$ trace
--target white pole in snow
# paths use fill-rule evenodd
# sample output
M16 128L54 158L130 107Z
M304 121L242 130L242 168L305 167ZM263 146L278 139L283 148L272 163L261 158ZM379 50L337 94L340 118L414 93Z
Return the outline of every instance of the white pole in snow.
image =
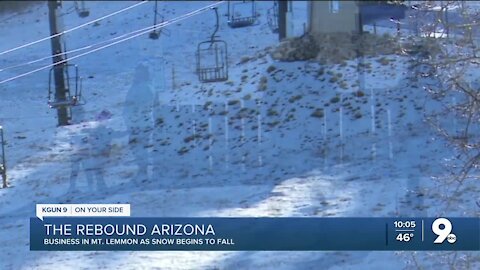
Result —
M339 116L339 120L340 138L340 158L341 164L343 161L344 143L343 140L343 109L342 105L340 105ZM343 98L340 99L343 101Z
M193 138L193 143L195 147L196 145L196 121L194 118L192 121ZM191 114L194 115L195 111L195 106L196 105L192 104L192 110Z
M371 111L371 128L372 134L375 134L375 101L375 96L373 88L370 88L370 93Z
M373 104L371 106L371 131L373 135L374 135L376 131L375 126L375 108Z
M392 132L391 117L391 110L389 109L387 109L387 118L388 132L388 136L390 137L392 136Z
M454 97L452 97L452 102L454 111L453 118L453 130L455 137L457 133L457 121L455 113L456 109L456 98Z
M371 110L371 132L374 137L376 131L375 122L375 114L374 93L373 88L370 88L370 92ZM376 145L375 141L372 145L372 159L375 160L376 158Z
M261 106L262 102L261 101L257 99L256 101L257 109L257 132L258 152L258 161L260 166L264 165L263 164L262 149L262 139L263 141L262 134L262 125Z
M225 155L226 169L230 168L229 167L229 154L228 156L229 150L229 142L228 123L228 103L229 102L225 101L225 115L224 120L225 138Z
M243 143L245 140L245 122L243 116L241 118L241 142ZM243 112L244 106L244 101L242 100L240 100L241 107L241 111Z
M192 121L193 137L193 143L195 147L196 145L196 121L194 120Z
M392 130L391 117L391 113L390 109L387 109L387 118L388 128L389 146L389 158L392 159L393 159L393 153L392 136Z
M326 142L327 136L327 110L324 110L323 121L323 136L324 142Z
M213 149L212 151L213 143L212 125L212 118L210 115L208 119L209 125L208 123L209 141L209 169L212 170L213 166L213 159L212 155Z
M324 132L323 136L324 140L324 171L326 170L327 166L327 151L328 147L327 142L327 110L324 110L324 116L323 120L324 120L323 126Z
M193 145L196 146L196 121L194 118L192 121L192 125L193 141ZM194 106L192 103L192 116L194 112L195 111Z
M257 140L259 145L261 145L262 141L262 137L261 130L262 129L261 122L261 117L260 113L257 117L257 127L258 125L257 132Z
M257 119L257 135L258 147L258 151L261 151L262 137L261 131L262 129L262 125L261 116L262 115L258 114ZM259 154L258 157L259 166L262 166L262 156L263 155Z
M243 144L245 141L245 121L243 117L243 115L240 120L241 120L241 138L242 148L240 149L245 149L245 147ZM246 162L246 157L245 153L243 153L242 158L242 170L244 171L246 170L245 165L246 167L245 160ZM240 100L241 110L243 114L244 105L244 101L242 100Z
M340 107L339 112L339 129L340 139L342 143L343 141L343 107Z

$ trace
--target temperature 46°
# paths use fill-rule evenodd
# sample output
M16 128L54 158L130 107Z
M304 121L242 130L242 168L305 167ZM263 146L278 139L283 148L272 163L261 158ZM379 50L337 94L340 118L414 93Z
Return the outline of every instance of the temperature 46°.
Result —
M414 237L414 233L399 233L396 238L397 241L404 242L408 242Z

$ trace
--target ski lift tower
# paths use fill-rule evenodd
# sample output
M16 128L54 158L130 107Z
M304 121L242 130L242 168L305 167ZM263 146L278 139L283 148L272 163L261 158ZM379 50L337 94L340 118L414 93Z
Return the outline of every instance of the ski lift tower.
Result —
M52 36L51 41L51 47L53 66L50 71L48 93L48 105L57 110L58 126L70 125L71 116L71 106L84 105L83 100L81 100L81 81L78 75L78 67L75 65L68 64L66 53L65 43L63 39L63 21L61 16L62 0L48 1L49 14L50 32ZM79 13L79 17L85 17L85 6ZM75 90L73 96L70 91L71 89ZM75 82L71 83L72 79Z
M0 126L0 140L1 148L0 146L1 151L0 162L0 175L2 178L3 184L3 188L7 188L6 162L5 153L5 146L4 135L2 126Z
M61 25L61 16L62 0L57 0L55 1L47 1L49 9L49 14L50 32L53 37L51 39L51 44L52 58L54 66L52 70L55 84L55 102L61 103L67 101L67 96L68 92L64 70L67 63L65 58L64 51L63 34L58 34L63 32ZM67 106L55 106L57 110L58 124L60 126L68 125L71 116Z
M279 40L281 41L285 38L287 37L287 19L288 7L289 1L278 1L278 28Z

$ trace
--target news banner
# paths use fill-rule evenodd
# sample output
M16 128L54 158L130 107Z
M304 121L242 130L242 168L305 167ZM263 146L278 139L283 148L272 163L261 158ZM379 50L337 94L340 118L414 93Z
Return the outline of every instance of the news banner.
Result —
M354 217L334 218L298 217L272 218L175 217L131 217L130 204L37 204L36 209L36 217L30 218L30 250L66 251L71 250L129 250L133 251L158 250L200 250L223 251L259 251L264 250L279 251L283 250L296 251L359 250L463 250L476 251L480 250L480 218L438 217L413 218L403 217L375 218Z

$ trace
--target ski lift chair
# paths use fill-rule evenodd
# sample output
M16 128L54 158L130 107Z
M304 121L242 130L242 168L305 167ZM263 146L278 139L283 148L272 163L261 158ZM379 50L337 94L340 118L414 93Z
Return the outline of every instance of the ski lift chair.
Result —
M88 17L90 13L88 8L85 5L85 1L81 0L79 1L74 1L75 9L79 17L83 18Z
M253 1L239 1L236 3L229 3L232 1L228 1L228 24L231 28L235 28L249 26L254 24L256 20L256 3Z
M155 40L157 40L160 36L162 34L165 36L169 37L170 35L170 31L167 29L156 26L157 25L157 21L156 17L155 17L153 30L149 33L149 38ZM158 15L161 23L162 23L165 21L163 15Z
M155 40L159 39L161 32L162 31L156 28L158 27L154 27L152 31L152 32L149 33L149 38L153 40ZM154 25L156 24L155 22Z
M267 21L269 26L273 33L278 33L279 29L278 22L278 1L274 1L274 3L273 7L269 8L267 11Z
M60 65L56 65L50 69L49 79L48 98L48 105L52 108L68 107L80 105L86 104L82 98L82 83L81 79L78 75L78 68L76 65L68 64L62 64ZM66 95L65 99L57 99L54 92L55 87L54 72L63 72L65 80L64 84L65 86ZM73 95L70 93L73 86Z
M224 81L228 80L228 69L227 44L225 41L217 39L215 35L219 28L219 21L217 8L213 8L215 12L216 18L216 23L215 30L211 36L210 40L199 43L197 49L196 57L197 61L196 66L196 70L198 77L201 82L217 82Z
M3 129L1 125L0 128L0 140L1 148L0 146L1 151L0 162L0 175L2 178L3 184L3 188L6 188L7 186L6 166L5 150L5 148L4 150L5 145Z

